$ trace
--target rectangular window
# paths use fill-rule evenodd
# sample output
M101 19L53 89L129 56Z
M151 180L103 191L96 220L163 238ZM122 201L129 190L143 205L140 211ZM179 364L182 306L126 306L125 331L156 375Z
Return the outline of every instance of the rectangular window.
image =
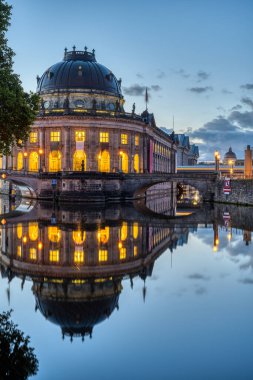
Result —
M59 250L50 250L49 253L49 258L50 262L59 262Z
M123 246L120 250L120 260L122 260L126 259L126 248L124 247Z
M100 142L103 143L108 143L109 141L109 133L107 132L100 132Z
M17 256L20 257L22 256L22 249L20 245L18 246L17 247Z
M99 250L99 262L104 262L108 260L108 251L106 250Z
M139 136L137 135L135 135L135 146L139 146Z
M124 145L128 144L128 135L126 134L121 134L121 144Z
M85 140L85 136L86 138L85 133L85 131L75 131L75 141L78 142L84 142Z
M53 142L59 142L60 140L60 131L52 131L54 132L50 132L50 141Z
M84 263L84 252L82 247L78 248L76 248L74 252L74 263L76 264L80 264Z
M36 260L37 258L37 252L36 248L30 248L29 256L30 260Z
M38 139L38 133L36 132L30 132L30 143L37 143Z

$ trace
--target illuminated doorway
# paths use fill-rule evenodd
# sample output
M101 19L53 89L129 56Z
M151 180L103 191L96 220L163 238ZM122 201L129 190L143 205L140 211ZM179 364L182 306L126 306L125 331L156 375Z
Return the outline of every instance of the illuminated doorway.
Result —
M49 158L49 172L56 172L61 170L61 152L56 150L51 152L50 151Z

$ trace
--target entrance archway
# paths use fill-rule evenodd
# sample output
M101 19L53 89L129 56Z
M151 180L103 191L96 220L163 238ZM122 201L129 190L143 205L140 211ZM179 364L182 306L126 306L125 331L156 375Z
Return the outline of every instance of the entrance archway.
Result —
M82 169L82 162L83 160L84 168L84 172L86 169L86 155L84 151L82 150L76 150L73 156L73 170L76 171L81 171Z
M38 171L39 157L38 153L36 152L31 152L29 156L29 171Z
M110 172L110 155L108 151L107 150L103 150L100 154L98 158L98 168L100 172Z
M53 150L55 151L51 151L49 155L49 172L56 172L61 170L61 152L59 151Z

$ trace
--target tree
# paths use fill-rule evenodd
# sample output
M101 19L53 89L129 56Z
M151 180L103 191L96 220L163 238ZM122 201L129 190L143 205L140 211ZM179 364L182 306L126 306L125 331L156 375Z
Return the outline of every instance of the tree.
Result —
M37 94L27 93L23 90L19 76L13 72L13 58L15 54L11 48L7 44L6 33L10 24L11 11L12 7L3 0L0 0L0 154L6 154L10 153L12 145L26 141L29 135L30 127L36 117L38 110L39 98Z
M0 314L0 380L15 379L24 380L31 376L36 374L38 370L38 361L34 353L34 348L29 347L30 339L28 336L24 336L24 333L18 329L17 325L14 324L10 319L11 315L11 311Z

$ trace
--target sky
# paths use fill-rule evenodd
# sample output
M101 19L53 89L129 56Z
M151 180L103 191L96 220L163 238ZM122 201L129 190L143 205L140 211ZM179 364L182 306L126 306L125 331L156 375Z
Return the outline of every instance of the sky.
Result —
M253 144L253 52L252 45L253 23L253 0L178 0L134 1L96 0L96 2L80 0L8 0L9 4L13 5L11 26L8 32L9 44L16 53L14 70L19 74L26 91L36 91L36 75L41 76L48 67L62 60L65 46L70 50L74 44L81 51L86 44L89 50L96 49L96 60L110 69L118 78L122 78L123 94L126 100L125 110L131 112L132 104L136 103L136 113L141 113L145 108L144 95L146 86L149 90L149 101L148 108L154 115L158 126L173 129L173 116L175 133L187 133L193 142L197 143L200 149L201 159L213 159L214 150L219 150L222 157L231 145L239 158L243 158L246 145Z

